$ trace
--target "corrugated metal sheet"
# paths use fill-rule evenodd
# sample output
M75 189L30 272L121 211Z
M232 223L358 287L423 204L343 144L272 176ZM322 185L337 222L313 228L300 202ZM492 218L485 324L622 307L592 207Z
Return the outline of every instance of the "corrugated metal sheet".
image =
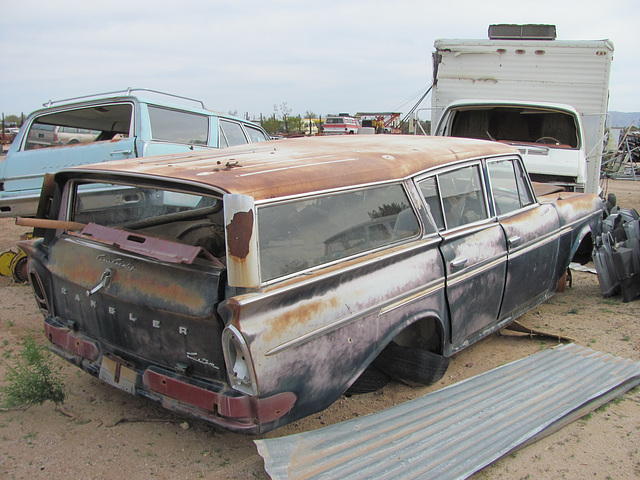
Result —
M406 403L372 414L313 431L285 437L255 441L259 453L265 460L265 469L273 479L460 479L465 478L520 446L537 440L640 383L640 363L570 344L546 350Z

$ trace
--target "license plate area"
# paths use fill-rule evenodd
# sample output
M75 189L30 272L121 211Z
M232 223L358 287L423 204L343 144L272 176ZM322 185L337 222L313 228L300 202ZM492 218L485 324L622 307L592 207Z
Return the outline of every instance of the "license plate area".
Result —
M136 384L138 376L132 365L116 355L110 354L105 354L102 359L99 376L100 379L108 384L132 394L136 394Z

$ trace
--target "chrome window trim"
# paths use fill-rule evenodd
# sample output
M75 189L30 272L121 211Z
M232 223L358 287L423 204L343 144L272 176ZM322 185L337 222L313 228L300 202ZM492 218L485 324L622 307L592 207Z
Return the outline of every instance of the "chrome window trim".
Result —
M365 268L372 264L378 263L391 257L415 250L432 248L440 243L441 239L436 233L429 238L423 239L415 238L411 244L396 244L391 247L395 251L380 255L376 255L377 252L369 252L365 253L371 257L344 267L339 270L333 269L327 272L320 271L336 264L344 259L341 259L330 264L325 264L311 271L300 272L292 275L284 279L284 277L275 281L270 281L269 285L263 284L259 291L259 295L245 295L237 298L238 306L243 307L258 301L302 288L313 283L335 276L340 276L358 269ZM279 286L276 284L294 277L300 277L297 282L291 282L283 286ZM350 258L349 261L355 260Z
M423 218L419 211L423 206L416 206L412 195L405 181L394 180L386 182L369 184L368 186L358 186L355 188L348 187L315 194L309 194L287 197L286 200L280 199L276 201L263 201L255 203L256 211L256 223L259 224L260 210L262 208L326 197L333 195L339 195L345 193L355 193L380 187L397 185L401 187L413 211L418 224L419 230L416 235L399 239L393 242L368 250L357 253L324 263L312 266L302 270L268 280L262 281L262 274L260 275L261 281L260 286L265 287L303 275L309 275L320 269L332 266L341 263L346 262L391 248L393 248L437 234L437 231L429 234L425 234L425 227ZM260 245L260 229L256 228L257 244ZM258 257L260 259L260 248L259 246Z
M531 209L540 205L532 185L530 177L522 159L519 155L515 154L511 156L495 157L485 159L487 182L487 194L490 195L490 205L493 215L499 220ZM533 201L530 205L526 205L518 209L501 215L497 215L497 210L495 206L495 200L493 194L493 187L489 167L490 164L502 161L512 161L515 160L519 165L522 171L526 173L525 178L525 184L529 194Z
M444 167L440 167L432 169L427 172L416 175L413 179L414 184L420 195L423 205L427 204L420 190L419 183L428 178L435 177L438 191L438 198L445 226L439 231L442 235L468 228L471 226L488 224L496 221L490 208L488 193L488 188L485 177L485 158L475 158L477 159L466 160L453 163ZM439 175L444 174L464 168L476 166L479 170L480 184L487 218L454 227L449 228L444 210L443 199L441 193ZM509 158L502 155L494 158L502 159ZM430 214L430 216L435 226L436 223ZM425 205L426 210L430 211Z

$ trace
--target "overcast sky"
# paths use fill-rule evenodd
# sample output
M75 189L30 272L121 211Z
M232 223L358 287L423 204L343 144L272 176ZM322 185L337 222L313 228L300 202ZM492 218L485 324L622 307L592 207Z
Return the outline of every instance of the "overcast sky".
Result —
M489 23L545 23L557 25L558 40L612 40L615 49L611 80L610 110L640 112L640 0L618 0L611 2L588 0L450 0L437 1L382 0L320 0L310 1L276 0L212 1L118 0L107 2L60 0L2 0L0 11L0 112L8 114L30 113L46 101L135 87L149 88L201 99L209 109L255 116L272 114L276 105L286 104L294 115L310 111L320 114L365 111L391 111L407 113L431 84L431 55L435 38L486 38Z

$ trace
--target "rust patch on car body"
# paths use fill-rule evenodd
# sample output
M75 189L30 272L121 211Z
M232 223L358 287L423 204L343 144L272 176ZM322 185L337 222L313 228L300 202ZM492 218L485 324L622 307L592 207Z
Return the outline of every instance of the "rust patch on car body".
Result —
M252 210L247 212L236 212L227 226L227 239L229 243L228 248L229 254L240 260L245 259L249 253L250 249L250 240L253 233L253 226L254 222Z

